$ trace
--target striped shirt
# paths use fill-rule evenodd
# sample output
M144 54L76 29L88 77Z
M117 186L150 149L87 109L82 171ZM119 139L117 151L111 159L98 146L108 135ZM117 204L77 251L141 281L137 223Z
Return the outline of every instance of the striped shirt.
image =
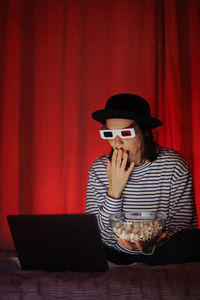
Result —
M89 171L89 175L87 191L86 213L93 214L97 216L98 223L103 243L120 251L134 254L138 254L138 250L128 250L119 245L109 224L109 216L116 213L137 210L151 211L164 213L167 216L165 228L169 238L179 231L186 228L196 228L198 224L196 209L193 190L192 175L188 165L184 158L177 152L173 150L158 146L158 155L156 160L152 162L148 162L140 166L134 167L130 175L127 183L123 191L120 199L114 199L108 196L107 192L109 184L106 174L107 160L108 155L105 155L95 160Z

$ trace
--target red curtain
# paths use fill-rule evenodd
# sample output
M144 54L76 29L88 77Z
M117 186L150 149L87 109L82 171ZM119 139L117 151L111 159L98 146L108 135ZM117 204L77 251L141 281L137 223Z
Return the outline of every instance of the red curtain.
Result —
M95 158L110 150L107 143L101 141L98 132L100 125L89 117L93 111L104 106L107 98L115 93L125 92L136 93L148 99L152 109L152 115L163 120L164 126L155 132L155 138L162 145L176 149L184 155L193 171L196 200L200 217L200 132L199 127L200 99L200 0L194 0L41 0L0 0L0 215L0 246L10 248L12 244L6 219L7 214L24 213L75 213L84 212L85 206L88 169Z

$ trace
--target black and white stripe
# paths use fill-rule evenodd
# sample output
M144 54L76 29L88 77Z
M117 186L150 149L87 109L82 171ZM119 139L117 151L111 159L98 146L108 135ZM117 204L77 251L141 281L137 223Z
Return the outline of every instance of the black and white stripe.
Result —
M132 251L124 249L117 243L109 223L109 215L122 211L125 212L133 210L143 210L160 212L165 213L167 217L166 226L166 231L169 232L169 238L177 232L185 228L192 228L197 227L198 223L194 197L191 172L184 158L176 151L162 147L158 147L158 158L153 162L149 162L141 166L135 167L131 173L128 181L123 191L121 199L113 199L107 196L107 191L109 183L106 174L107 161L106 160L107 155L100 157L94 162L89 171L89 176L87 192L86 213L96 214L102 238L103 243L116 249L129 253L137 254L137 251Z

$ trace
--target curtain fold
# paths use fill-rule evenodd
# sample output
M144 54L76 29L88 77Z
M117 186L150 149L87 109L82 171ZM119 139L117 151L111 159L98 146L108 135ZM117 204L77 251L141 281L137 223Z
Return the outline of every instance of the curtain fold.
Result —
M7 214L24 213L75 213L84 212L85 207L88 170L94 159L110 150L106 142L101 141L98 132L101 126L90 117L92 112L103 107L108 97L115 93L125 92L136 93L148 99L151 106L152 114L163 121L164 126L154 131L156 140L162 145L173 148L182 153L187 160L193 172L195 193L198 211L200 217L200 157L199 153L200 143L199 123L200 107L200 86L199 82L200 58L200 2L196 0L93 0L0 0L0 139L0 247L13 247L6 219Z

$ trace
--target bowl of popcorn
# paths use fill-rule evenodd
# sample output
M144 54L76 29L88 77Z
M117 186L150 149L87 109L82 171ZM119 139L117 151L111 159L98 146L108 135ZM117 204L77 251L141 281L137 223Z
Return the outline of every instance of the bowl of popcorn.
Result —
M128 241L134 243L135 241L146 242L151 242L156 241L161 234L164 229L166 217L165 214L156 212L148 211L132 211L130 212L123 212L112 215L109 217L110 224L115 235L120 238Z

